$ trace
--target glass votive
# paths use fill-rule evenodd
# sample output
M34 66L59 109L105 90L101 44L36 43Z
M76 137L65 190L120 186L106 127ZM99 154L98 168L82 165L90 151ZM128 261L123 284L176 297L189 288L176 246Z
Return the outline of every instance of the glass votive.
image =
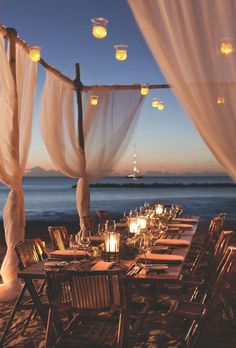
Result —
M31 46L29 50L29 56L31 60L31 61L36 62L40 61L41 56L40 51L41 51L41 47L37 46Z
M120 61L124 61L127 59L128 53L127 55L127 50L128 46L126 45L116 45L114 46L115 50L115 58Z
M95 18L91 19L92 25L92 34L95 38L100 39L102 39L106 37L107 35L107 25L109 21L107 19L100 17Z
M108 261L119 261L120 243L120 233L116 232L106 232L105 235L105 260Z
M139 234L140 230L139 222L138 221L138 217L130 217L129 220L129 232L132 234Z

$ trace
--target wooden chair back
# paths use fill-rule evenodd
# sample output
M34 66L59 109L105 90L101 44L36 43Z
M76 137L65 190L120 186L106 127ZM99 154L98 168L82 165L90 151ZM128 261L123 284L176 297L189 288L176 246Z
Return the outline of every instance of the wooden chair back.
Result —
M98 224L97 216L93 215L89 215L87 216L82 217L83 222L85 229L91 232L91 235L97 235L98 233L98 228L97 230Z
M97 217L98 215L99 222L104 223L108 220L110 219L110 213L108 211L102 210L98 210L97 212L96 210Z
M230 244L231 239L234 232L232 231L222 231L215 245L213 258L215 265L218 265L223 257L227 249Z
M44 243L41 239L29 239L22 241L18 242L15 246L15 250L19 261L19 267L21 270L34 264L47 258L48 254Z
M64 226L48 226L48 230L51 240L51 242L53 250L64 250L69 247L69 235L66 227Z
M63 270L59 272L46 270L46 275L48 286L48 293L50 302L57 306L68 306L75 311L81 310L92 311L101 311L110 310L114 308L119 309L124 309L125 305L125 300L123 280L121 271L95 271L83 272L79 271Z
M208 231L208 236L210 243L214 244L216 243L223 228L225 222L226 214L222 213L220 213L220 214L212 219L209 226Z
M217 269L215 277L215 282L214 280L213 284L209 289L211 293L212 300L214 301L217 299L219 292L228 287L232 279L233 275L235 275L236 269L236 247L232 246L229 246L226 251Z

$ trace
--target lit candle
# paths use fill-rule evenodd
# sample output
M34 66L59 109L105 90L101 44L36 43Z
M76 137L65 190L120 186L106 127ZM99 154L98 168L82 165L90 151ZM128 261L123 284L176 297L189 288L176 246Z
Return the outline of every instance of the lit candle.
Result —
M156 214L158 215L162 215L163 214L164 206L160 204L157 204L156 207Z
M158 98L153 98L152 101L152 107L155 108L159 108L160 100L159 102Z
M36 62L38 62L40 59L41 58L40 53L41 48L37 46L31 46L29 52L29 56L31 60L31 61Z
M229 55L229 54L233 53L234 49L232 44L230 40L230 38L224 38L221 43L220 49L221 53L225 55Z
M149 92L149 85L148 84L145 84L141 85L140 93L143 95L147 95Z
M104 18L100 17L96 18L93 18L91 21L93 24L92 30L92 34L95 38L100 39L102 39L106 37L107 35L107 30L106 26L108 22L108 20Z
M146 218L142 216L139 216L138 223L140 227L141 231L143 229L146 229L147 223Z
M93 96L95 95L91 96L90 101L91 105L96 106L98 103L98 96Z
M119 242L120 234L116 232L107 232L105 235L105 251L108 253L118 253L119 251Z
M115 45L114 47L116 51L115 52L115 56L117 60L122 61L126 60L127 58L127 50L128 46L126 45Z
M139 223L138 222L138 218L136 217L133 217L129 218L129 229L130 233L138 234L140 229Z

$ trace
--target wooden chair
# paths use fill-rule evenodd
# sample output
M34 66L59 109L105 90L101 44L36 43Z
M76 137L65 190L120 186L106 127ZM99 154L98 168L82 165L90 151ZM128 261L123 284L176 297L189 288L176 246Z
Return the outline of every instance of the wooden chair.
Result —
M97 216L93 215L87 215L89 216L84 216L82 217L83 223L85 227L86 230L90 231L92 236L98 235L98 223Z
M51 240L51 242L53 250L64 250L69 247L69 235L66 227L64 226L48 226L48 230Z
M110 219L110 213L108 211L102 210L98 210L97 212L96 210L97 217L98 215L99 220L101 223L105 223L106 221Z
M208 232L203 244L201 243L194 243L189 252L185 266L187 269L187 274L194 275L195 275L199 268L199 266L204 258L205 258L206 261L211 258L213 253L214 253L215 246L217 242L222 231L225 220L225 214L223 215L214 217L211 221L208 228ZM189 264L189 260L190 258L190 262Z
M19 296L14 306L3 333L0 343L1 346L6 344L19 335L24 335L26 329L29 324L32 317L37 314L36 310L35 305L29 296L26 295L27 291L26 283L24 284L21 291ZM45 259L48 257L47 250L44 243L41 239L29 239L22 241L18 242L15 246L15 250L18 257L19 263L19 267L21 270ZM38 296L40 296L47 307L47 303L45 289L46 282L43 281L38 283L35 287L37 291ZM22 318L22 320L18 321L14 325L14 321L17 311L27 311L27 315Z
M64 348L91 347L124 347L125 330L126 326L126 308L124 288L121 273L120 271L94 271L86 272L66 270L59 272L46 270L46 275L48 286L48 294L50 305L46 342L46 347ZM58 311L58 309L63 308L70 309L73 314L73 318L64 330Z
M208 284L202 297L200 302L182 302L176 301L169 311L168 315L171 317L176 317L184 319L186 324L187 329L183 337L184 346L188 347L192 347L196 342L200 334L202 326L204 321L207 317L211 309L218 299L221 293L228 287L233 275L235 271L236 263L236 248L229 246L226 251L211 280Z

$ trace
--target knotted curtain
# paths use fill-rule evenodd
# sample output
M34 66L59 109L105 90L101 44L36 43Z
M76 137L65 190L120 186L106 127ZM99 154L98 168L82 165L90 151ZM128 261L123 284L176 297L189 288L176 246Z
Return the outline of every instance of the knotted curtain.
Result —
M3 219L7 248L7 252L1 267L1 274L3 282L0 286L0 301L8 301L14 298L18 295L20 288L20 283L17 278L18 266L18 260L14 248L15 244L19 241L24 239L25 214L24 205L24 197L22 187L22 178L26 164L31 136L31 131L33 104L36 83L37 65L30 60L27 53L20 45L16 44L16 89L13 77L5 50L5 44L4 39L1 35L0 40L0 108L1 112L0 143L0 181L9 187L10 191L7 200L3 213Z
M82 92L82 99L84 120L83 124L84 130L85 152L79 147L77 117L75 117L73 99L73 86L51 72L47 71L46 79L41 102L41 129L43 138L48 152L52 161L59 170L68 177L78 178L76 193L76 202L77 208L80 218L89 214L90 199L89 182L92 180L97 179L108 173L117 162L125 149L131 133L137 119L143 99L138 90L123 91L121 90L111 90L104 88L95 88L88 91ZM93 95L98 96L98 104L94 107L90 101Z

